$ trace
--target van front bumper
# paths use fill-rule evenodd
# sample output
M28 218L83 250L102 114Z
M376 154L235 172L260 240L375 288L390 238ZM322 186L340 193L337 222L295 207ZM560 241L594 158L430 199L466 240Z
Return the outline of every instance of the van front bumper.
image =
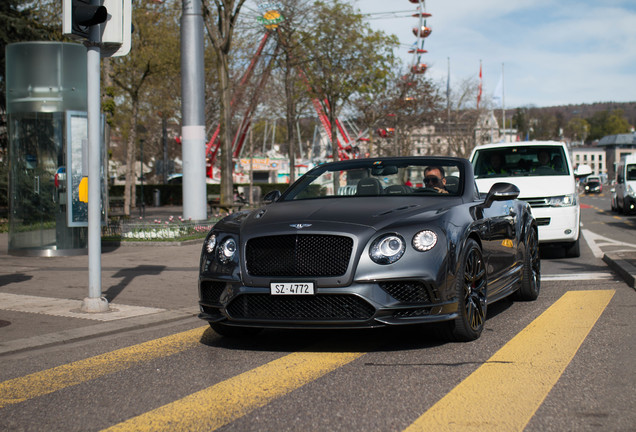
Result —
M574 206L558 207L532 208L532 213L537 221L539 238L539 243L574 242L579 238L580 216L580 208L578 204Z

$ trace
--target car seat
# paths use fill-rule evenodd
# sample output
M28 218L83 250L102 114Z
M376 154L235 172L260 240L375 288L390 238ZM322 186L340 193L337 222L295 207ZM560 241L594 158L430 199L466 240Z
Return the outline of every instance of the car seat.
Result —
M404 194L409 194L412 190L411 188L405 185L391 185L384 189L384 193L390 195L399 194L397 195Z
M357 184L356 195L363 196L369 196L378 195L382 193L382 186L379 180L375 178L371 177L367 177L360 180Z
M447 191L451 194L457 194L459 189L459 184L460 182L459 177L455 176L447 176L446 179L446 183L445 187Z

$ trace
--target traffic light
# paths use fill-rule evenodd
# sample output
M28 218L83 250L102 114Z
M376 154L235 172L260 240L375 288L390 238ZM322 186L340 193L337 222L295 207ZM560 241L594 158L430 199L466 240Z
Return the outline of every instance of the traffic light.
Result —
M108 13L106 7L99 5L93 5L90 0L63 0L63 33L72 37L80 39L88 39L90 26L101 24L107 20Z

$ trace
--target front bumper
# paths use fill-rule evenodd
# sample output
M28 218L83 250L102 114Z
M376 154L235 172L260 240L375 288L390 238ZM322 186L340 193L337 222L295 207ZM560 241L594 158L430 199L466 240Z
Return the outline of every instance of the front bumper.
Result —
M224 281L201 278L199 282L200 310L199 318L208 321L243 327L282 328L369 328L396 325L436 322L454 319L457 315L457 298L444 298L444 294L433 284L415 280L393 280L378 282L354 282L351 286L343 287L316 288L315 295L271 295L268 287L247 287L238 282Z
M538 224L539 243L575 242L579 237L580 213L580 207L578 205L566 207L532 208L532 212Z

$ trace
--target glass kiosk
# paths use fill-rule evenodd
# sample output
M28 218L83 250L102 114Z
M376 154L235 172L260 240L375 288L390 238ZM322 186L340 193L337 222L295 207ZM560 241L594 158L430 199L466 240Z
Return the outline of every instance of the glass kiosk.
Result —
M81 188L85 175L87 136L87 81L86 48L81 44L53 42L24 42L7 45L6 54L6 74L9 145L9 229L8 252L13 255L34 256L63 256L87 254L87 197L82 197Z

